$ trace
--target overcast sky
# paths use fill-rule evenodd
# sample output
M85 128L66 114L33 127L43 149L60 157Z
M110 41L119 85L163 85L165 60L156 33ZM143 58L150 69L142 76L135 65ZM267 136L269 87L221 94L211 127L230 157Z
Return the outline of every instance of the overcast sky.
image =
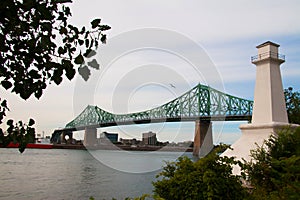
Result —
M71 6L73 15L72 22L79 26L88 25L93 18L102 18L102 23L110 25L112 29L107 32L107 44L100 48L98 54L98 60L101 64L100 71L94 71L90 80L87 84L78 76L72 81L64 80L60 86L50 85L40 100L31 98L25 102L15 95L1 89L1 94L8 100L11 111L8 116L16 120L20 119L26 121L30 117L35 119L37 132L49 135L58 127L63 127L81 112L87 104L93 104L111 112L120 113L145 110L163 104L195 86L198 82L212 86L231 94L253 100L255 77L255 67L250 61L250 57L257 54L256 46L269 40L281 45L279 52L286 55L286 62L281 66L284 88L291 86L296 90L300 90L300 23L299 19L300 1L296 0L258 0L246 1L238 0L216 1L182 0L178 1L172 0L113 0L109 1L97 0L76 0ZM194 129L194 123L175 123L167 124L145 125L103 129L97 131L105 131L118 132L122 138L141 137L142 132L152 131L157 132L159 140L180 141L193 139ZM223 142L230 143L237 139L240 134L238 126L241 122L229 123L214 123L214 143ZM77 137L82 138L81 134L75 133Z

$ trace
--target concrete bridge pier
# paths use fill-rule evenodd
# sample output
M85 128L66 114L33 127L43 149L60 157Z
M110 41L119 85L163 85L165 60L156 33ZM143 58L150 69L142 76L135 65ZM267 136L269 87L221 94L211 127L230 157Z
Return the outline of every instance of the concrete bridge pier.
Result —
M199 157L203 157L207 155L213 148L212 129L212 125L211 121L205 121L197 120L195 123L195 133L194 140L193 155Z
M97 129L95 128L85 128L84 141L83 143L85 147L91 147L96 145L97 143Z
M68 136L68 140L72 141L73 137L73 132L71 131L63 131L61 135L60 136L60 143L67 143L66 136Z

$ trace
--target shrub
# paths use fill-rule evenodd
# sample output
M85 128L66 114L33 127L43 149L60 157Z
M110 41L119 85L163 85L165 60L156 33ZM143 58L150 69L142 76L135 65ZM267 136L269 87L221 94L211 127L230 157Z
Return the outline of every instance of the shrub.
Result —
M212 153L196 162L192 162L188 157L180 157L178 162L167 163L162 172L156 177L161 179L153 183L155 188L154 193L162 198L175 200L180 199L199 199L197 200L206 199L242 199L246 196L246 191L242 186L240 179L240 176L232 175L232 165L238 162L233 160L235 158L221 157L217 154L219 149L215 149Z
M273 135L265 142L264 146L258 148L252 152L252 157L254 161L249 162L244 165L245 175L253 187L252 194L249 199L300 199L300 185L299 181L300 175L300 127L294 130L290 129L285 129L278 133L278 135Z

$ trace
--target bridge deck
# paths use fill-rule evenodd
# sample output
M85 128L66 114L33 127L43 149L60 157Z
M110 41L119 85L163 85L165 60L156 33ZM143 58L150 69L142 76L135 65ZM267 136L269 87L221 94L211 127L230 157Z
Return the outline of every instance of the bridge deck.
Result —
M115 122L109 122L97 124L81 126L69 128L58 129L55 131L76 131L85 130L85 128L97 128L106 127L117 126L130 125L143 124L154 123L175 122L184 122L200 120L203 121L250 121L252 116L248 115L243 115L245 116L224 116L204 117L185 117L169 118L149 119L135 120L131 121Z

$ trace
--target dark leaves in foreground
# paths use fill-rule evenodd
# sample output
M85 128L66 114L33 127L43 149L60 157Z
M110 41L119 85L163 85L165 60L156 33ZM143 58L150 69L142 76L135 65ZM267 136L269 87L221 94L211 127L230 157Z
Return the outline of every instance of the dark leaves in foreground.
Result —
M91 58L95 56L99 43L106 43L106 35L102 33L110 29L108 25L102 25L100 19L95 19L91 21L91 29L85 27L79 28L67 22L72 13L67 5L71 0L56 1L52 0L32 0L28 1L16 0L7 0L1 2L0 7L1 16L0 21L0 83L3 88L20 95L21 98L26 99L33 95L37 98L41 97L45 88L53 82L58 85L62 82L64 75L70 80L74 77L77 68L84 80L88 80L87 66L96 69L100 69ZM85 67L81 67L84 63L88 63Z

